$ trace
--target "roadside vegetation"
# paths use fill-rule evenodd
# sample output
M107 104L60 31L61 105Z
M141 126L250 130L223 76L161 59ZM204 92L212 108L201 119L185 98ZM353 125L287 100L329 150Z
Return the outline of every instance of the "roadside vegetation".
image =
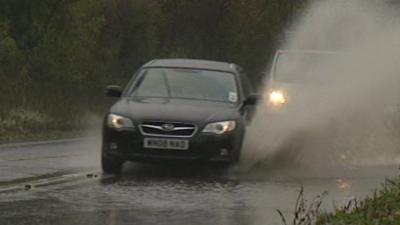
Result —
M373 195L359 202L355 200L350 201L346 206L336 210L336 212L331 214L323 214L319 216L317 224L322 225L395 225L400 224L400 179L395 180L387 180L380 189L374 192Z
M15 108L0 116L0 133L2 134L0 137L0 144L18 141L27 141L45 139L51 139L68 138L78 136L84 134L85 130L83 125L90 125L88 121L83 121L75 118L69 123L59 121L52 118L47 114L29 110L22 108ZM85 118L91 119L82 115L82 119Z
M287 225L396 225L400 224L400 178L394 180L388 180L377 190L371 195L362 200L352 199L345 205L337 209L331 213L322 213L320 208L326 193L316 197L315 199L308 204L304 197L304 189L302 188L296 203L293 220L289 221L279 209L278 212L282 219L282 224Z
M167 57L196 58L236 62L246 68L255 83L261 79L260 72L266 68L274 49L284 37L284 29L307 4L307 0L294 1L290 0L251 0L247 1L235 0L168 0L84 0L76 1L54 0L0 0L0 82L1 86L0 105L0 142L6 142L28 137L47 137L51 132L56 133L74 132L85 128L87 115L102 115L109 104L102 95L104 86L108 84L124 84L139 66L150 59Z

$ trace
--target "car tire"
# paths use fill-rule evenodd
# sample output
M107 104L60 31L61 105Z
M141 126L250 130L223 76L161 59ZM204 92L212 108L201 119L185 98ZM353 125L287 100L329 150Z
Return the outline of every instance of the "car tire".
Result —
M237 148L239 149L235 149L237 150L233 152L235 153L233 154L231 164L234 165L239 163L240 162L241 152L241 148Z
M242 153L243 148L243 144L245 136L245 132L244 132L239 136L241 137L237 139L238 141L235 146L235 148L232 160L232 164L238 164L240 161Z
M101 163L103 172L109 174L119 174L121 173L124 161L118 158L106 157L103 155L101 158Z

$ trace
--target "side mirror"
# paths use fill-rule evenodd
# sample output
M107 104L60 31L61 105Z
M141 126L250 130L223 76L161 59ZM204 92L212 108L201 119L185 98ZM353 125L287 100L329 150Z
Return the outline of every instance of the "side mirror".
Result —
M106 96L113 97L119 97L117 98L121 97L123 90L123 88L119 86L115 85L110 85L106 87L105 92L104 92Z
M258 104L262 99L261 95L256 94L253 94L249 95L247 99L244 102L244 106L254 106Z

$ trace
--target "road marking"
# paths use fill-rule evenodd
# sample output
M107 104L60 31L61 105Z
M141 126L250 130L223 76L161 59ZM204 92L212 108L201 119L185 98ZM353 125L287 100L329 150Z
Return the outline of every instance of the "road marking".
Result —
M25 191L41 187L45 187L49 186L62 184L86 179L96 180L105 178L97 171L93 171L89 172L85 172L72 174L55 175L53 176L48 174L48 177L43 178L44 176L37 177L36 179L28 180L24 180L12 182L4 185L0 185L0 194L3 193L22 191L26 190Z
M4 161L12 162L19 161L27 161L34 160L49 159L66 158L68 158L82 156L82 154L71 154L69 155L59 155L51 156L37 157L25 158L11 159L1 160Z

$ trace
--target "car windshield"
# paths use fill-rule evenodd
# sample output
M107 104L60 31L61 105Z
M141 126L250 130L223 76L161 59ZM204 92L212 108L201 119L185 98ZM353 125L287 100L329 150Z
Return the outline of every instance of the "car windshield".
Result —
M335 63L335 61L339 59L339 53L331 53L327 52L308 53L304 52L294 53L288 52L290 53L283 53L279 54L276 64L274 75L274 80L278 82L287 83L324 83L327 81L327 77L326 77L329 72L329 66Z
M236 81L234 75L228 72L212 71L208 70L188 69L162 68L151 68L142 70L138 77L138 81L133 85L135 85L129 94L130 97L150 97L173 98L189 99L233 103L238 103L238 95Z

